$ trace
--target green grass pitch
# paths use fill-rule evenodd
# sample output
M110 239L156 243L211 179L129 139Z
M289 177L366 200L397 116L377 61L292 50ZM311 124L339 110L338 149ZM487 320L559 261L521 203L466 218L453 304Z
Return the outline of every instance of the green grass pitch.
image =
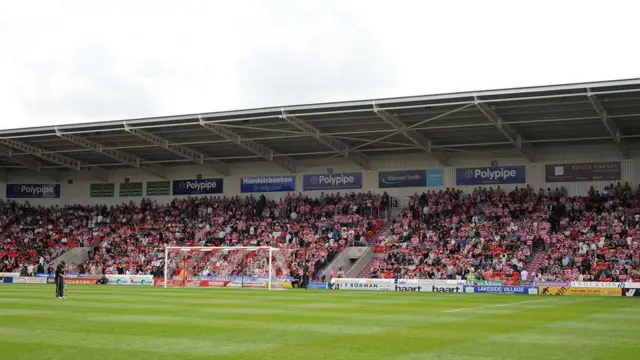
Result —
M74 360L185 359L326 360L394 359L405 360L516 360L520 359L551 360L640 359L640 303L637 298L539 297L533 296L417 293L396 293L295 290L279 291L182 288L155 288L104 286L69 286L67 300L55 299L53 286L23 285L0 285L0 360Z

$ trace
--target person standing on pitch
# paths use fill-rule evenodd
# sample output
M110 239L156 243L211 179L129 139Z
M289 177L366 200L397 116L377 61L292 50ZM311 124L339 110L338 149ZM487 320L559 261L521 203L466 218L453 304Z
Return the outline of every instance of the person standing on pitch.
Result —
M64 295L64 269L66 264L63 262L57 266L55 274L56 290L56 298L61 299L66 298Z

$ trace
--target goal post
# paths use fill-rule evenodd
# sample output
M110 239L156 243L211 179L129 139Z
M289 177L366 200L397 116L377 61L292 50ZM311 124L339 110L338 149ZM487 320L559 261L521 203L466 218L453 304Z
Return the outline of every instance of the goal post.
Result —
M292 280L290 270L291 261L294 250L269 247L201 247L165 246L163 287L218 287L241 288L263 288L269 290L290 288Z

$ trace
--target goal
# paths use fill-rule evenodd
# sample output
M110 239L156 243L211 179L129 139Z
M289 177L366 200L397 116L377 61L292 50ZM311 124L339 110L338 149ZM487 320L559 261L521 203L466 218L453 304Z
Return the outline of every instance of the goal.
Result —
M281 249L269 247L191 247L165 246L164 275L164 287L195 287L260 288L269 290L290 288L292 279L290 276L296 267L296 254L290 249Z

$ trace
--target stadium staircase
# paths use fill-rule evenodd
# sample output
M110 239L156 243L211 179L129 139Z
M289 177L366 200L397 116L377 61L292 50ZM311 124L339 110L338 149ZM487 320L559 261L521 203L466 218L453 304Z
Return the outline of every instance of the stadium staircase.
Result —
M531 261L527 264L526 269L527 270L529 274L536 274L543 265L545 256L545 252L543 251L536 251L533 256Z
M63 261L67 264L71 264L76 265L83 264L90 259L89 253L92 248L86 247L76 247L67 251L48 264L54 268Z
M373 258L371 260L362 270L358 275L357 277L360 278L370 278L373 269L379 267L383 262L384 264L384 259L385 255L383 254L374 254Z

